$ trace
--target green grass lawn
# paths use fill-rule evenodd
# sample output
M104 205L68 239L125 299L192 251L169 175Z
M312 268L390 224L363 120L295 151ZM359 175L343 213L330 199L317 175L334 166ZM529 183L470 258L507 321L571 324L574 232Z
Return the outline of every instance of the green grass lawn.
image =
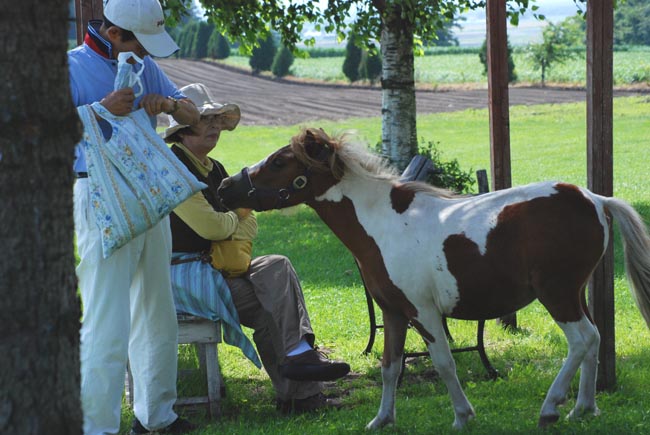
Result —
M420 56L415 57L415 79L417 84L432 86L459 84L478 86L487 86L487 80L477 54L469 53L443 54ZM650 47L634 47L627 51L614 51L614 85L646 83L650 82ZM306 59L296 58L291 68L291 73L296 77L307 79L314 79L327 82L348 82L342 71L343 57L323 57ZM547 82L552 84L573 85L584 85L586 78L585 56L581 56L553 66L547 72ZM513 54L513 58L519 82L538 84L541 80L541 73L535 70L532 63L525 53L517 49ZM250 69L247 57L232 56L224 60L225 63L243 68Z
M366 423L373 418L379 406L381 383L379 363L383 344L381 331L371 355L362 355L368 336L368 318L363 289L352 257L312 211L304 206L285 212L258 213L260 234L253 254L279 253L290 257L301 279L318 345L332 350L332 357L348 361L355 375L333 383L328 390L341 396L344 406L341 410L294 417L282 417L274 409L271 382L235 349L224 344L218 348L227 391L221 420L213 424L192 416L204 426L196 434L313 434L362 433ZM597 394L602 416L582 422L563 421L544 432L536 428L538 413L547 390L560 368L567 351L564 335L537 301L517 314L522 331L516 334L505 333L492 321L487 322L485 335L487 354L502 376L496 381L489 381L476 353L455 354L459 379L478 415L464 431L470 434L567 434L647 434L650 423L650 335L628 292L621 260L621 244L616 238L616 321L617 389ZM512 107L510 122L513 183L517 185L551 178L586 185L585 104ZM650 222L650 98L616 98L614 108L614 129L615 195L632 202ZM452 433L453 412L444 385L437 379L429 358L420 358L408 364L402 385L397 394L397 424L380 433ZM426 141L437 141L445 159L457 158L464 169L489 168L488 114L486 110L471 110L462 112L424 115L418 118L418 134ZM231 173L255 162L286 143L299 127L242 127L224 134L214 156L222 161ZM380 136L381 118L351 119L341 122L314 122L309 125L323 128L328 132L355 129L360 138L374 144ZM450 320L449 325L458 347L473 344L477 323ZM423 350L422 340L413 332L409 332L407 350ZM578 382L575 378L564 411L566 415L575 403ZM183 366L195 359L190 348L180 351ZM125 405L123 415L125 429L132 415Z

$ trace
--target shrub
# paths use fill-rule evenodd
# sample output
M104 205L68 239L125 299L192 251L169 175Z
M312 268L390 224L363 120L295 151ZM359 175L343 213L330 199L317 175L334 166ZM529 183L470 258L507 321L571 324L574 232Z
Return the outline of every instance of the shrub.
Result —
M178 53L179 57L183 58L192 57L192 51L198 30L199 22L193 22L183 27L179 34L179 38L178 43L180 49Z
M207 55L212 58L217 59L227 59L230 55L230 45L228 40L219 32L216 30L212 32L212 33L208 42L208 51Z
M269 33L265 39L259 39L258 42L259 45L252 50L252 54L250 58L249 63L253 71L253 74L257 74L262 71L270 71L277 49L275 42L271 33Z
M330 47L326 48L318 47L309 47L309 48L302 50L307 52L310 58L336 57L343 57L345 54L345 49L338 47Z
M443 161L441 157L441 153L437 146L438 142L429 141L424 145L419 147L418 154L425 156L432 160L435 170L426 182L438 187L448 189L460 194L471 193L475 181L472 168L466 172L461 169L459 162L455 159L448 161Z
M354 42L352 37L350 37L347 42L345 54L345 58L343 63L342 70L345 75L351 83L352 83L360 79L360 75L359 68L362 56L362 50Z
M434 169L424 181L434 186L450 190L459 194L467 194L472 192L475 181L473 170L463 171L457 159L449 161L443 161L441 157L441 153L437 146L439 142L428 141L425 145L419 145L417 154L426 157L432 161ZM385 156L382 152L382 142L380 141L374 145L374 152ZM424 143L424 138L420 140Z
M293 54L284 44L276 54L274 58L271 70L274 76L279 77L283 77L289 74L291 65L293 64L294 58Z
M359 75L361 79L366 79L371 83L375 83L381 76L382 68L382 64L381 57L379 53L372 53L365 50L362 55L361 61L359 65Z
M214 24L201 21L198 26L192 47L191 56L196 59L201 59L207 57L207 52L208 42L212 33L214 29Z
M515 71L515 66L514 61L512 57L512 48L508 38L507 43L507 52L508 74L508 82L512 83L517 81L517 75ZM488 69L487 60L487 40L484 40L479 53L479 57L480 61L483 65L484 69L484 74L487 74L487 67Z

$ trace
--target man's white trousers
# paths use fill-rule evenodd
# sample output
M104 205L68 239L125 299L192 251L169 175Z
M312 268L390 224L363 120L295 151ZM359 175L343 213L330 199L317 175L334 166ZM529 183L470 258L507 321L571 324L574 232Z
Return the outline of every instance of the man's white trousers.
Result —
M177 417L172 408L176 398L177 358L177 324L170 283L171 236L168 217L115 252L108 259L103 259L100 231L96 224L89 199L87 179L78 179L74 188L74 213L78 252L80 259L77 272L84 310L81 332L81 398L84 415L84 434L89 435L118 433L119 429L127 356L131 366L134 382L134 411L136 416L147 429L154 430L170 425Z

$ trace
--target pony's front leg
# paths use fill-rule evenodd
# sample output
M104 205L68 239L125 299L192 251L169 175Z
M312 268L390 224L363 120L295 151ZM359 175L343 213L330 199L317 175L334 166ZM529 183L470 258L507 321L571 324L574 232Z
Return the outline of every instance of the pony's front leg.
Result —
M447 388L453 407L455 416L453 426L454 429L462 429L471 419L475 417L475 412L471 404L467 398L462 388L456 373L456 366L444 330L443 321L439 312L436 311L426 312L422 309L417 319L418 323L416 326L427 343L427 347L434 366Z
M393 313L383 310L384 332L384 349L382 361L382 395L380 407L378 413L374 419L367 424L366 429L378 429L384 426L395 422L395 400L397 385L402 365L402 359L408 323L408 319L398 313Z

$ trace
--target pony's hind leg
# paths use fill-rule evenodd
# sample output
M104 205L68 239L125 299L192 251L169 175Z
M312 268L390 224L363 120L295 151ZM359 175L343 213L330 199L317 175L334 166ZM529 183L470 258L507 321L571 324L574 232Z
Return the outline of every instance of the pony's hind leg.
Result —
M591 326L591 332L582 335L588 335L593 334L593 339L580 367L580 379L578 396L575 407L570 413L568 418L573 419L578 419L588 415L595 416L599 415L600 413L595 400L598 360L600 341L600 337L597 327L590 322L583 327L587 332Z
M395 400L397 385L402 365L402 359L408 323L408 319L400 314L389 312L383 309L384 331L384 347L381 372L382 374L382 394L380 406L377 414L374 419L367 424L366 429L378 429L382 427L395 422Z
M544 427L556 422L559 418L558 406L564 402L571 382L579 367L582 366L579 395L574 412L582 415L587 412L597 413L595 402L595 376L596 372L599 341L598 331L584 314L581 319L575 322L556 322L564 332L568 342L568 355L560 371L551 386L543 403L539 420L539 426Z

